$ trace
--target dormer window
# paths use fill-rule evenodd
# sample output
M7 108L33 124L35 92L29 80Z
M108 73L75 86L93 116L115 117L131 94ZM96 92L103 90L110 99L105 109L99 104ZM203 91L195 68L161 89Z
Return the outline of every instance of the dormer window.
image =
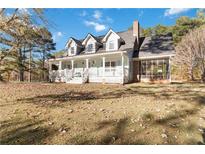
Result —
M87 47L87 51L90 52L94 50L93 44L88 44Z
M67 53L68 51L68 56L74 56L78 54L81 50L83 47L80 41L74 38L70 38L66 45Z
M103 44L105 44L105 50L107 51L111 51L118 50L121 44L124 40L122 40L122 38L116 33L111 29L110 29L107 34L106 34L102 40Z
M83 46L84 44L85 48L85 52L90 53L95 53L97 49L101 46L102 46L102 44L96 37L91 34L88 34L82 43Z
M114 46L114 42L115 41L111 40L109 42L109 50L111 50L115 49Z
M71 52L72 56L75 52L75 48L73 47L72 47L70 48Z

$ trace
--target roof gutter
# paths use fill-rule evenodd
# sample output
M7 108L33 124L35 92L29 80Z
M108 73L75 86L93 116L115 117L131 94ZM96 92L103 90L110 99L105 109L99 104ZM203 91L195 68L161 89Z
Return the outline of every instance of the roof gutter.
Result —
M142 57L137 57L132 59L134 60L138 61L137 60L152 59L165 58L170 58L176 55L174 54L170 54L168 55L164 55L156 56Z

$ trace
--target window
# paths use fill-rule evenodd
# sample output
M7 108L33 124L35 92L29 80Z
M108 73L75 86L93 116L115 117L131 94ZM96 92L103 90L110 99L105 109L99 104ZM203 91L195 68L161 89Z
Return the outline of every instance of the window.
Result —
M157 80L168 79L169 77L169 60L165 58L166 59L159 59L147 60L141 61L141 77L143 78L147 78L153 80Z
M109 49L112 50L114 49L114 41L112 40L110 41L109 42Z
M58 70L58 66L54 64L52 64L51 67L52 70Z
M103 50L106 50L106 43L103 43Z
M146 61L141 61L141 74L143 78L146 78Z
M105 62L105 76L116 76L116 67L117 61L109 61Z
M71 69L71 65L68 64L67 67L69 69Z
M91 61L89 61L89 67L95 67L95 60Z
M116 62L114 61L111 62L111 67L115 67L116 66Z
M105 62L105 67L110 67L110 62Z
M74 54L74 47L71 47L71 54Z
M94 47L93 49L93 44L88 44L87 49L88 53L89 51L93 51Z
M116 67L116 61L107 61L109 62L105 62L105 67Z

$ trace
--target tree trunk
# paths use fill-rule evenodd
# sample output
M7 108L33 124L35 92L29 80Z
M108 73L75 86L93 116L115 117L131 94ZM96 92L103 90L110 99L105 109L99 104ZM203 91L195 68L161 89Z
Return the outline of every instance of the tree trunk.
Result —
M189 79L192 81L196 80L195 79L193 73L193 68L190 68L189 73Z
M42 76L42 80L45 81L45 50L43 50L43 55L42 68L43 71Z
M3 78L0 71L0 81L3 81Z
M19 71L19 80L20 82L24 81L24 75L23 62L23 58L22 51L23 50L19 49L19 56L18 61L19 59L18 63Z
M24 80L24 71L21 69L19 73L20 78L19 79L20 82L23 82Z
M201 75L201 80L202 82L205 82L205 57L203 57L202 61L201 61L201 73L203 74ZM204 55L205 56L205 55Z
M8 83L10 81L11 73L9 70L7 73L8 79Z
M205 82L205 68L201 76L202 83L203 82Z
M32 50L30 48L29 55L29 76L28 79L30 83L31 81L31 62L32 54Z

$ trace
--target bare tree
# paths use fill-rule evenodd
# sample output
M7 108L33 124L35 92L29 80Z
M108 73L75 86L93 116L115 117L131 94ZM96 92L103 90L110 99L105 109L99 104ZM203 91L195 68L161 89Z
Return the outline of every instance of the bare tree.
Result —
M37 24L38 23L40 18L41 24L39 25L42 25L42 21L46 26L48 24L47 20L44 18L43 13L43 9L29 9L31 10L26 9L22 10L18 9L14 9L10 16L6 15L6 9L0 9L0 44L5 46L7 48L6 52L4 52L0 53L0 61L2 61L5 57L5 55L12 54L16 56L17 70L18 68L20 82L24 80L24 71L29 71L29 81L31 81L31 66L32 52L33 48L38 48L38 52L39 51L43 53L46 51L42 51L42 46L46 46L48 42L48 41L52 44L53 39L51 41L52 36L49 31L46 34L46 27L43 34L42 32L41 32L43 28ZM30 52L29 56L28 69L25 67L27 67L26 60L26 54ZM47 36L46 38L44 37Z
M194 70L198 68L200 68L201 76L201 80L204 81L205 81L205 26L202 26L202 27L192 30L185 36L183 38L176 48L176 55L173 61L174 61L174 65L178 67L179 66L186 68L187 68L187 72L188 76L189 79L194 80Z

